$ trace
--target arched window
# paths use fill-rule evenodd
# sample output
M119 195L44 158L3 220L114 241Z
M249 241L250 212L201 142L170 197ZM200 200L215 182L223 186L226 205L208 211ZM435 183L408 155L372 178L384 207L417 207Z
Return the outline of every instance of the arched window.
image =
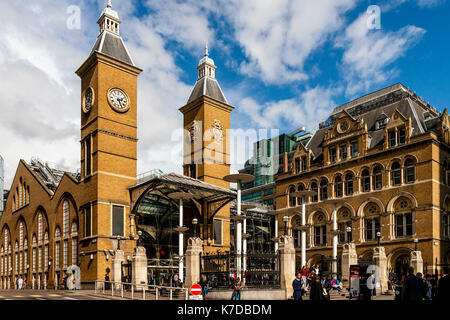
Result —
M56 227L55 232L55 267L57 271L60 267L60 244L61 232L59 227Z
M42 242L43 240L43 217L42 213L39 213L38 218L38 242Z
M36 250L37 240L35 235L33 235L32 242L33 249L32 250L32 271L35 272L36 272L36 268L37 264L36 259L37 258L36 254Z
M396 238L411 237L413 234L413 224L412 203L408 198L404 197L400 197L394 204L395 221L395 232Z
M370 192L370 174L368 169L364 169L362 172L361 177L361 183L362 191L365 192Z
M19 227L19 245L20 249L23 249L24 230L24 227L23 222L20 222Z
M73 265L77 265L78 251L78 240L77 236L78 226L76 221L75 220L72 224L71 234L72 238L72 263Z
M391 175L392 185L395 186L401 185L401 167L400 163L396 161L396 162L393 163L391 167Z
M416 175L415 174L415 162L413 159L409 158L407 159L406 159L404 167L405 167L405 183L413 183L415 180Z
M381 210L379 206L375 203L372 202L367 204L364 208L364 233L366 241L372 241L377 239L377 233L381 231Z
M443 218L443 233L444 237L450 237L450 212L447 211L444 215Z
M347 243L352 241L352 230L347 232L347 228L352 228L351 214L349 209L346 207L342 207L337 213L338 226L339 234L339 243Z
M19 268L17 267L19 267L18 254L18 243L16 240L15 245L15 263L14 267L15 273L17 276L19 272L18 273Z
M328 187L328 181L326 179L322 179L320 183L320 196L322 201L328 199L328 190L327 185Z
M68 200L64 200L63 209L63 235L68 237L69 233L70 215L69 202Z
M311 190L315 192L315 196L314 194L311 198L312 203L313 202L317 202L318 200L318 187L317 182L313 181L311 184Z
M295 215L291 220L292 233L294 238L294 245L296 248L300 248L301 246L301 232L300 228L302 225L301 221L301 217L299 215Z
M378 165L374 167L373 174L373 188L374 190L378 190L382 189L382 167Z
M296 197L290 195L295 192L295 187L293 186L292 185L289 189L289 203L290 207L295 207L296 205Z
M335 197L342 197L343 195L343 184L341 175L338 175L335 179L335 186L334 184L335 192Z

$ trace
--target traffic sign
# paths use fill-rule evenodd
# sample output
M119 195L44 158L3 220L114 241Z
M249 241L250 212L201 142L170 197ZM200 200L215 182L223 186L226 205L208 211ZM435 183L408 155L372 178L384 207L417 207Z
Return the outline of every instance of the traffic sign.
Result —
M202 293L202 289L200 285L196 284L195 284L191 286L190 290L191 294L197 296L195 295L200 295Z

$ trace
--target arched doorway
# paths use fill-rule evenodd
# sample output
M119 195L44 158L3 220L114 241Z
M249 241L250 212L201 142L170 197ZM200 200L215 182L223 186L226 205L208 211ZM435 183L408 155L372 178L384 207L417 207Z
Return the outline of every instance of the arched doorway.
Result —
M395 273L399 280L402 279L403 276L407 274L407 270L410 266L411 260L410 253L411 255L411 249L405 248L399 248L392 252L389 259L389 263L388 267L389 271L393 271Z

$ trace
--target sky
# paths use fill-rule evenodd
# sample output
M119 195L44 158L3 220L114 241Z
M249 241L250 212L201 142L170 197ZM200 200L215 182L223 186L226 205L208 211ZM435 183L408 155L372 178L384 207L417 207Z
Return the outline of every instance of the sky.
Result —
M157 168L165 172L182 172L181 141L177 132L183 126L182 116L178 109L185 105L197 78L196 66L203 55L206 42L217 67L216 76L229 103L236 108L231 115L231 129L274 129L280 132L290 132L302 126L314 133L320 122L326 119L333 108L373 91L401 82L440 111L450 106L449 76L450 72L450 0L382 0L378 1L356 0L184 0L112 0L113 9L118 12L122 21L121 34L137 66L145 70L138 79L138 174ZM75 72L88 56L99 32L97 21L106 4L107 0L2 0L0 4L0 80L0 154L5 160L5 187L9 188L20 159L37 158L63 170L76 171L80 166L80 128L81 94L80 81ZM242 167L246 156L234 151L232 167L232 172Z

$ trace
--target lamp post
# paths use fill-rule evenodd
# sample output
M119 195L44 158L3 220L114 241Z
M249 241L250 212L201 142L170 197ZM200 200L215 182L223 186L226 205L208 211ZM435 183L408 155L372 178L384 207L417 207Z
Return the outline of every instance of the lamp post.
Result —
M286 237L287 235L287 224L289 220L289 217L287 216L283 216L283 218L282 218L285 225L284 234Z
M379 230L376 234L377 240L377 246L380 247L381 233Z
M413 250L418 251L418 239L416 238L414 239L414 243L415 249Z
M179 226L173 230L180 232L179 233L179 279L184 283L184 263L183 259L184 255L184 232L188 230L188 228L184 227L183 222L183 201L186 200L186 201L190 200L194 197L192 194L184 192L176 192L168 195L168 197L175 200L179 200Z
M142 240L140 240L142 235L142 231L140 230L139 229L137 233L138 235L137 244L138 248L140 245L140 241Z
M121 237L119 236L117 236L118 245L117 246L117 251L121 250L120 249L120 243Z
M349 235L350 233L351 235L352 230L353 229L349 226L346 227L347 237L347 243L349 244L351 241Z
M342 199L331 199L324 202L334 205L333 206L333 217L332 215L333 228L332 232L333 236L333 242L332 261L332 271L334 279L337 279L337 253L338 237L339 231L337 227L337 205L346 202Z
M230 183L236 183L237 187L237 211L236 215L239 216L241 215L241 184L250 182L255 180L255 176L248 174L232 174L224 177L223 180ZM242 280L241 273L241 268L242 258L241 254L242 248L242 221L237 220L235 229L236 249L237 258L236 259L236 264L237 274Z
M193 228L194 230L193 237L196 238L196 226L198 223L198 219L196 218L195 217L192 221Z
M243 272L245 276L247 265L247 240L250 236L251 235L247 234L247 226L246 222L247 220L246 218L243 222L243 268ZM247 204L243 204L242 206L241 204L241 209L245 211L246 215L247 214L247 210L250 210L256 208L256 206L255 205Z
M302 267L306 265L306 228L307 230L306 223L306 201L307 197L313 196L317 195L317 192L310 190L302 190L304 191L299 191L292 194L294 196L303 198L302 199L302 206L301 227L301 265Z

